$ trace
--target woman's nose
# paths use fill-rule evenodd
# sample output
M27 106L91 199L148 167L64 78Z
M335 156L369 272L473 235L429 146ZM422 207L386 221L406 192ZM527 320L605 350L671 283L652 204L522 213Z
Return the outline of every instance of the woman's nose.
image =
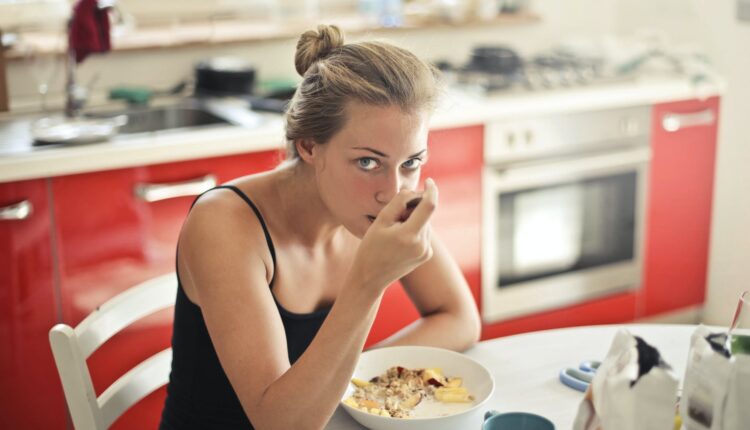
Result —
M398 192L402 189L404 182L400 175L396 174L397 175L390 175L384 176L382 181L375 195L375 200L382 204L386 204L392 200Z

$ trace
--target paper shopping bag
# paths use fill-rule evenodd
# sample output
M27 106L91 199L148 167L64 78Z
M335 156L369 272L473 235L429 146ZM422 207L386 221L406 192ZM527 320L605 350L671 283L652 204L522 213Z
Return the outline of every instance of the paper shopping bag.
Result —
M579 407L579 411L573 426L574 430L672 430L674 423L678 381L671 368L661 357L657 349L622 328L616 335L605 359L598 369L587 394Z
M727 347L727 333L711 333L705 326L699 326L692 335L680 404L680 413L685 430L737 430L750 428L750 355L742 354L732 355Z

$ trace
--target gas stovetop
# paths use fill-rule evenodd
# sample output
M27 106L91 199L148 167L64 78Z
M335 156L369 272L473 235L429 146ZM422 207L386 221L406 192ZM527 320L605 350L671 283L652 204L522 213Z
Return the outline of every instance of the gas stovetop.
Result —
M507 50L502 53L506 57L493 62L477 61L475 56L466 65L456 66L447 62L438 62L438 66L449 83L458 87L467 87L487 94L532 92L582 87L628 81L633 79L632 76L617 74L609 70L602 60L581 58L569 54L557 53L538 55L527 59L519 57L513 51Z

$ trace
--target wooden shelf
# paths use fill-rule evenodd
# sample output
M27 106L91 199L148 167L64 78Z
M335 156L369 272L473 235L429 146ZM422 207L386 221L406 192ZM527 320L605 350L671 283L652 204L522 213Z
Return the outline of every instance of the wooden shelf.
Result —
M486 21L469 21L458 23L430 22L420 22L408 19L402 27L382 27L370 25L360 15L353 15L325 18L315 21L301 21L269 22L232 20L208 22L191 22L170 26L139 28L121 36L112 38L113 51L121 52L238 43L259 42L288 39L296 39L303 31L313 28L316 24L324 22L338 25L348 34L374 33L392 31L411 31L425 29L467 29L480 27L530 24L540 21L539 16L533 13L526 12L511 14L502 14L494 19ZM20 38L27 49L31 49L35 54L62 54L66 46L64 34L34 33L22 33ZM23 58L24 52L13 48L6 52L6 58L11 61Z

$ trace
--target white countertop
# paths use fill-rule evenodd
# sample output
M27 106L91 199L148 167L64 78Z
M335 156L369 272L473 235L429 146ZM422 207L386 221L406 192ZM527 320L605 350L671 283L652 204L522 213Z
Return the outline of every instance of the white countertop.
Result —
M672 366L677 377L683 379L689 350L690 338L697 325L657 325L629 324L622 325L587 326L550 330L523 334L481 342L464 353L487 367L494 377L496 386L494 394L486 404L486 409L502 412L520 411L538 414L550 419L558 430L571 429L583 394L564 385L557 379L560 368L577 367L582 361L603 359L606 355L617 330L624 327L658 349L666 362ZM339 407L327 426L326 430L347 430L364 428L351 418L343 409Z
M33 147L28 138L29 117L19 118L8 116L0 119L0 130L9 130L4 134L0 132L0 183L21 180L155 164L283 148L283 121L280 115L264 114L265 121L260 127L244 128L237 126L213 126L198 130L147 133L114 139L110 142L73 146ZM436 129L482 124L487 122L554 113L605 109L708 97L720 94L723 90L723 83L703 84L698 87L691 85L686 79L670 78L644 78L637 80L605 85L596 85L567 89L486 96L456 91L447 91L431 122L431 128Z

